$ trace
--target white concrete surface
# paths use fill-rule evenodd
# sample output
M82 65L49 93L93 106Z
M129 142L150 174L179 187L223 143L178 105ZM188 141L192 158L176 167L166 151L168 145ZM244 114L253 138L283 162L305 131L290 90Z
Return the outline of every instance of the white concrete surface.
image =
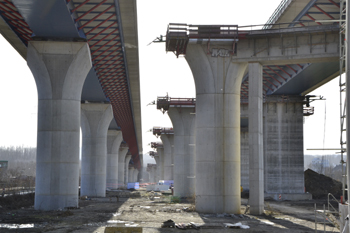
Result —
M27 63L32 72L36 82L38 93L38 123L36 173L36 191L34 208L38 210L53 210L62 209L66 207L78 207L79 165L80 116L80 101L82 88L86 77L91 68L91 61L88 43L80 42L29 41L28 45L27 54Z
M174 130L174 195L182 197L192 197L195 193L195 107L169 107L168 114L172 122Z
M87 104L81 104L81 118L82 140L81 176L81 196L98 197L105 197L106 193L107 147L107 134L108 128L113 117L113 111L110 104L89 103Z
M164 148L157 148L157 151L159 159L159 180L165 180L164 171L165 170L164 167Z
M119 151L120 145L123 139L121 130L108 130L107 137L107 165L106 170L106 187L111 189L115 189L118 188L119 162L118 164Z
M192 71L194 77L196 88L196 209L198 212L213 213L226 213L239 214L241 205L240 178L240 90L242 78L247 69L248 63L231 63L232 57L212 57L211 54L207 54L207 45L190 44L187 46L186 59ZM226 45L211 43L211 48L232 49L232 45Z

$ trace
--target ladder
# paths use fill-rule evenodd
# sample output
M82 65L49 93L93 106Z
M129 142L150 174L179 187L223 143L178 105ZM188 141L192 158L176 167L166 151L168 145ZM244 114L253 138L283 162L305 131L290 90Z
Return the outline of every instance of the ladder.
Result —
M340 161L342 168L342 194L343 198L342 203L345 204L345 196L346 173L346 169L343 165L347 163L344 161L344 155L346 152L346 76L344 72L347 57L346 56L345 38L346 30L346 21L341 21L346 18L346 7L345 9L346 0L340 0L340 19L339 23L340 27L339 33L340 33L339 37L340 41L340 64L339 77L340 99L340 131L341 129L340 135L341 161Z

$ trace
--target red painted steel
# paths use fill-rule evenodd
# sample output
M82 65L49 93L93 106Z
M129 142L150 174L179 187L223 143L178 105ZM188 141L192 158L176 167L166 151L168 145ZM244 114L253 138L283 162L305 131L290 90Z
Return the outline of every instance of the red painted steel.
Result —
M328 16L329 18L334 19L334 17L329 14L322 9L318 6L315 4L314 7L316 8L324 14Z
M312 20L314 21L317 20L308 14L306 14L304 15L308 17ZM321 23L317 22L315 22L319 25L323 25Z
M75 12L76 11L81 7L83 6L91 0L86 0L86 1L82 3L73 9L72 8L71 12Z
M277 65L274 65L281 70L283 72L289 76L291 77L293 76L284 70L284 69Z
M268 66L266 66L267 68L271 70L271 71L277 75L285 81L287 80L281 75L274 70ZM281 83L280 82L280 84L281 84Z
M89 31L84 34L87 35L88 35L95 30L105 23L111 19L111 18L116 16L116 14L113 14L99 24L97 25ZM112 5L103 12L100 14L96 16L90 20L85 24L80 27L79 26L79 30L85 27L89 24L94 20L101 16L102 14L103 13L104 13L109 10L109 9L113 7L113 5Z
M98 4L83 14L76 19L75 20L76 22L80 20L81 19L94 10L107 1L108 0L104 0Z
M270 74L268 73L264 70L263 69L263 73L267 74L267 75L277 82L281 85L282 85L282 83L276 79Z

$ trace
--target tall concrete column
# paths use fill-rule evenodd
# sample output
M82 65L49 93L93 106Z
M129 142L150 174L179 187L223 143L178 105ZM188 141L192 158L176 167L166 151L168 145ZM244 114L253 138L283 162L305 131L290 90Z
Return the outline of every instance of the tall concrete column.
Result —
M124 147L119 149L118 158L118 187L124 186L124 175L125 163L126 155L128 151L128 148L126 147Z
M172 134L161 134L160 138L162 139L164 149L163 158L164 170L163 168L164 174L164 180L172 180L174 179L173 172L173 160L174 140L174 135Z
M126 186L129 181L130 183L129 178L129 163L131 159L131 155L126 155L125 160L124 176L124 182Z
M138 182L138 178L139 170L138 169L134 169L133 178L133 182Z
M110 104L100 104L91 103L87 104L81 104L81 110L82 145L81 174L81 196L105 197L106 191L106 177L107 155L107 134L108 128L113 117L112 108Z
M159 180L165 180L164 171L165 170L164 167L164 148L157 148L157 152L159 159Z
M263 82L263 72L262 65L258 63L250 63L249 66L249 191L250 189L249 195L250 213L258 215L263 214L264 210L264 171L263 158L264 160L263 151Z
M34 208L40 210L51 210L62 209L66 207L78 207L79 165L80 116L80 104L82 88L86 77L91 68L91 59L88 44L83 42L28 41L27 58L27 63L32 72L36 82L38 93L38 122L36 172L36 186L35 201Z
M168 114L172 122L174 129L174 195L179 196L186 197L190 197L195 194L195 113L195 107L169 107Z
M241 200L240 193L240 89L243 76L247 69L247 63L235 63L231 62L232 57L229 53L232 49L232 44L225 46L221 44L217 46L214 41L210 43L210 49L220 48L220 50L228 50L223 57L215 53L211 54L207 45L189 44L186 51L186 59L192 71L196 87L196 209L198 212L213 213L231 213L235 214L240 213Z
M155 155L157 156L154 156L154 158L156 162L156 167L155 182L156 182L158 183L160 179L160 160L159 155Z
M108 130L107 137L107 165L106 170L106 187L109 188L114 189L118 188L118 174L119 162L118 164L119 148L121 143L123 139L122 136L122 132L118 130Z
M134 172L135 168L133 167L129 167L128 174L128 182L130 183L134 182Z

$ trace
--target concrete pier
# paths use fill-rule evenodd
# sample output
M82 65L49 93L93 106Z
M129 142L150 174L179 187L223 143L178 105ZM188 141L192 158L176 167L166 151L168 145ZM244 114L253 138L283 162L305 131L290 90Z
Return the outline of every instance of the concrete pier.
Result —
M105 197L106 191L106 177L107 155L107 134L108 128L113 117L111 104L101 104L89 103L87 104L81 104L81 110L82 146L81 173L81 196Z
M160 178L160 159L157 153L156 155L155 153L154 157L156 164L156 171L155 178L155 182L158 182Z
M134 182L134 172L135 168L133 167L129 167L128 172L128 183Z
M138 169L134 169L133 178L133 182L138 182L139 181L138 177L139 173L139 170Z
M118 178L119 172L118 174L119 166L118 159L120 145L123 139L122 136L122 132L118 130L108 130L107 137L107 157L106 186L108 188L114 189L118 188Z
M195 127L195 107L190 107L169 107L168 114L172 122L174 129L174 196L189 197L195 195Z
M157 148L157 152L159 159L159 180L163 180L165 179L164 172L165 168L164 170L164 148Z
M186 51L186 59L192 71L196 86L196 194L196 209L198 212L213 213L226 213L239 214L241 205L240 190L240 89L243 76L247 69L248 63L231 63L231 55L224 57L207 55L207 45L189 44ZM229 50L232 49L232 44L225 46L223 44L217 45L213 42L210 47L214 48L218 47Z
M131 159L131 154L127 154L125 158L125 162L124 177L124 184L125 182L126 186L129 181L129 163Z
M157 173L156 175L157 169L157 165L155 164L147 164L147 171L149 174L149 182L151 183L155 183L157 179Z
M52 210L63 209L67 207L78 207L79 165L80 116L80 101L82 88L86 77L91 68L91 61L88 43L80 42L28 41L27 58L27 63L32 72L36 82L38 93L38 123L37 146L36 175L36 188L34 208L38 210Z
M249 195L250 213L252 214L259 215L264 213L264 166L263 162L264 158L263 149L263 73L262 65L258 63L250 63L249 66L249 191L250 189Z
M174 141L174 135L172 134L161 134L161 136L160 137L163 143L164 152L163 155L163 166L164 176L164 180L173 180L174 178L174 170L173 172L174 166L173 161Z
M267 96L263 108L263 142L264 186L265 196L279 201L281 195L281 200L306 200L311 198L311 194L304 193L303 146L303 97L297 96L279 96ZM242 150L242 178L241 182L244 189L250 189L250 180L246 179L249 177L248 170L250 162L248 159L250 145L249 140L249 135L246 128L241 128ZM248 117L249 113L247 105L241 104L242 118Z
M128 147L121 147L119 148L118 159L118 187L123 186L125 185L125 181L124 174L125 165L126 155L128 151Z

